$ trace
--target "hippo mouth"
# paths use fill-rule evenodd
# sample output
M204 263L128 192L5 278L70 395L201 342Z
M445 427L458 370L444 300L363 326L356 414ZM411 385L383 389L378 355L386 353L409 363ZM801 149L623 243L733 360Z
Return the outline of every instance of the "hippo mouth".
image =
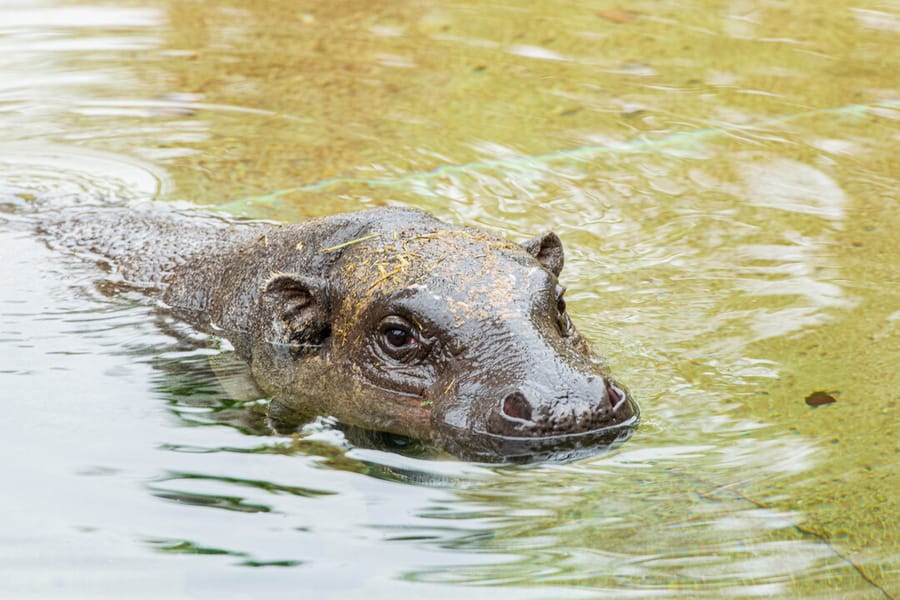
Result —
M540 435L514 435L493 433L482 429L466 430L447 424L443 425L439 443L444 449L462 460L491 463L526 463L546 461L565 462L609 452L628 440L633 434L639 424L640 414L638 405L628 392L616 387L617 399L615 403L617 412L625 413L624 418L603 426L575 432Z

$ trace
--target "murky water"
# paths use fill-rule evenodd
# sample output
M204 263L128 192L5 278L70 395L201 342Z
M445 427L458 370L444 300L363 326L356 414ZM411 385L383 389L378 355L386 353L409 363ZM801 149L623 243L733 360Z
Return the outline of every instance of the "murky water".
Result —
M0 397L2 403L2 596L166 597L396 596L524 598L663 597L896 597L900 590L900 475L897 418L900 354L898 95L900 13L895 2L482 2L92 1L8 0L0 5L0 324ZM34 238L26 218L31 204L62 209L74 203L116 203L145 198L219 206L231 213L287 220L387 203L414 206L523 239L552 226L567 244L567 295L575 321L641 401L645 420L634 438L615 453L565 464L488 467L458 462L421 460L351 447L327 427L300 440L258 434L260 407L231 395L217 342L162 319L143 296L102 294L97 267L50 251ZM804 400L818 390L837 400L814 408Z

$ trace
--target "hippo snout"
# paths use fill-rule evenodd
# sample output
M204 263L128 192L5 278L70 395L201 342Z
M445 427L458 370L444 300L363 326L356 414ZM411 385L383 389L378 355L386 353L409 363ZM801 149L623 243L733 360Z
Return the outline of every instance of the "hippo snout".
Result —
M556 390L549 390L539 385L523 386L501 392L498 400L487 420L487 432L496 435L515 437L549 437L594 431L623 423L635 415L634 404L625 390L612 379L591 375L580 386Z

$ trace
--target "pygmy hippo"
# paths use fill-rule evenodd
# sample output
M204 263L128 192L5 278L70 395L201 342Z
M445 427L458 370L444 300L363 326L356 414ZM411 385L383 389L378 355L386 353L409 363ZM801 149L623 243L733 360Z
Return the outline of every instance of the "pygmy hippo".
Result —
M107 264L119 280L157 294L168 308L193 325L231 341L238 356L246 362L262 396L269 397L269 416L273 422L298 426L317 415L330 415L346 425L429 441L462 458L492 461L519 460L580 454L626 439L638 422L638 407L625 388L611 378L570 321L559 276L565 259L559 237L550 231L521 245L476 228L450 225L415 209L378 208L288 224L237 221L153 204L146 207L81 209L44 220L40 228L52 245L87 254Z

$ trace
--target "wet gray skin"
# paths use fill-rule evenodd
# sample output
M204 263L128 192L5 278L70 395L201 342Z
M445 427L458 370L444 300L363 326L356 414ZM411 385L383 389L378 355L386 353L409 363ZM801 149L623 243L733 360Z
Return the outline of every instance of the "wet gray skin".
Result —
M315 415L331 415L346 425L429 441L462 458L491 461L561 458L592 452L628 438L638 419L638 407L624 388L613 380L569 320L559 278L564 262L562 243L552 232L520 245L478 229L449 225L417 210L381 208L284 225L239 222L152 206L139 210L98 209L66 214L45 221L40 228L53 246L92 254L125 282L160 294L169 309L194 325L231 340L263 395L270 397L269 417L279 431L298 427Z

